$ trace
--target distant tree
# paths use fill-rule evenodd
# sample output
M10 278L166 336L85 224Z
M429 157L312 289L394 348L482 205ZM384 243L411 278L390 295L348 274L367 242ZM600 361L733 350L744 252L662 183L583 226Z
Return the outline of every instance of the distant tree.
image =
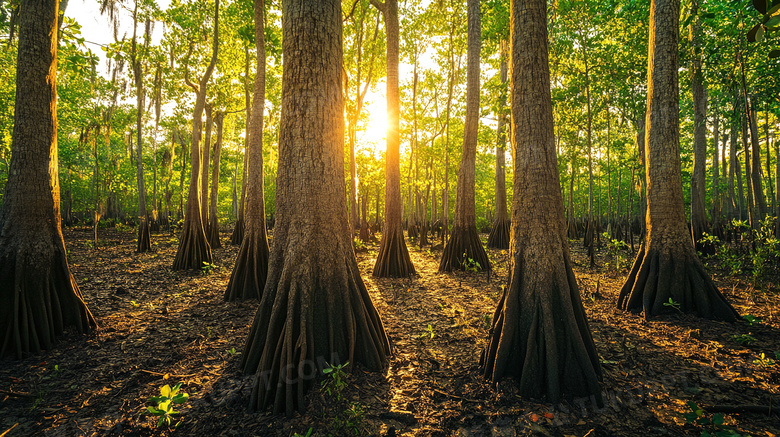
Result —
M386 176L385 209L385 218L379 250L373 272L373 277L407 277L416 273L410 258L403 234L401 205L400 174L400 153L399 120L400 104L398 78L399 54L399 25L397 0L387 0L383 2L371 0L372 5L381 11L384 17L387 37L387 72L386 76L387 117Z
M207 238L212 249L220 248L222 247L219 234L219 219L217 215L217 206L219 185L220 165L220 161L223 137L223 131L225 111L217 111L214 122L217 128L217 133L216 140L213 147L213 161L211 179L211 187L209 199L209 224L207 232Z
M691 13L693 17L689 37L692 50L690 75L694 110L694 167L691 178L691 226L692 240L697 250L708 250L700 243L707 226L707 221L705 205L705 192L707 133L707 89L703 81L702 62L701 37L702 30L701 21L699 17L699 7L698 0L693 0Z
M20 3L14 127L8 179L0 212L0 333L0 357L11 355L22 358L23 354L50 348L57 337L69 326L83 334L97 326L69 269L61 228L56 105L57 100L56 79L58 28L58 0L26 0Z
M480 0L469 0L467 14L468 20L467 77L466 116L464 130L463 148L458 179L454 227L441 256L439 271L448 272L457 269L465 269L467 259L478 263L481 269L489 271L492 267L480 240L476 224L475 201L475 178L476 152L479 116L480 84L480 43Z
M283 0L282 15L284 68L282 78L283 98L281 113L274 238L266 283L242 358L243 372L256 373L251 398L251 409L262 409L272 406L275 412L285 411L290 416L295 409L303 409L305 392L313 384L319 359L332 364L360 364L370 370L381 370L391 349L382 324L362 280L352 246L352 233L347 216L344 158L344 109L342 83L342 13L340 0Z
M507 211L505 164L506 135L505 132L505 117L502 111L506 104L506 98L503 85L507 80L507 65L506 54L502 49L500 65L500 77L502 86L499 98L499 107L497 132L495 182L496 213L492 228L488 238L488 248L508 249L510 240L510 220Z
M138 12L139 2L136 0L133 15L133 23L134 27L131 45L131 58L133 75L136 92L136 154L138 201L138 212L139 226L137 244L137 252L143 253L151 250L150 229L146 204L146 191L144 178L143 157L143 115L145 108L144 72L143 63L139 51L137 41ZM145 41L144 46L148 48L150 21L146 20L144 36Z
M211 250L206 237L203 220L201 212L200 177L208 178L207 174L201 175L200 155L201 141L202 118L206 103L207 85L216 64L219 46L219 0L215 0L214 25L214 33L212 45L212 57L198 85L193 84L187 75L185 79L188 85L196 91L196 99L193 114L193 120L191 154L191 174L187 205L181 238L173 266L173 270L201 269L204 262L211 263L212 259Z
M511 5L511 99L514 153L514 192L512 210L512 225L513 233L509 282L495 312L489 343L482 360L484 376L494 383L509 375L518 379L521 396L545 397L550 403L558 403L563 395L582 396L594 395L601 404L599 356L596 352L580 297L570 259L554 139L547 37L546 0L512 0Z
M647 194L646 236L629 275L621 290L617 304L620 309L636 312L644 311L646 318L675 310L667 305L671 302L679 303L679 309L686 313L694 313L703 318L733 321L739 316L714 284L698 258L686 225L682 190L679 139L678 48L680 0L652 0L651 4L648 67L648 88L645 143Z
M248 134L247 151L248 157L246 161L248 178L243 182L247 189L247 198L244 212L245 228L239 251L225 295L225 300L232 301L255 298L260 299L267 276L269 255L269 246L267 240L265 214L263 160L263 117L265 104L266 68L264 4L262 0L254 0L254 9L256 53L256 70L250 123Z

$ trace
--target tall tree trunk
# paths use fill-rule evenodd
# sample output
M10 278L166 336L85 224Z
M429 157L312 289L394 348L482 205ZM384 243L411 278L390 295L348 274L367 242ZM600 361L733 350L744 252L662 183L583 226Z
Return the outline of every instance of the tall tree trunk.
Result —
M201 147L201 158L200 162L201 166L200 170L201 174L200 180L201 186L200 194L201 198L200 204L201 208L201 215L205 232L208 240L209 231L209 227L211 220L209 214L209 176L210 162L211 158L210 154L212 137L212 132L214 120L213 115L213 105L206 103L205 108L206 118L205 137Z
M768 212L766 199L764 195L761 173L761 162L759 136L757 122L757 112L754 103L749 100L749 106L750 140L752 163L751 174L754 200L756 208L756 217L757 221L762 221Z
M285 411L289 417L295 409L303 409L305 393L317 377L318 365L359 364L372 371L379 371L385 364L391 348L382 323L363 283L354 253L347 215L344 162L344 130L342 82L341 0L284 0L282 4L283 52L285 61L282 82L285 97L282 101L274 240L265 287L242 357L242 370L256 374L251 397L251 409L262 409L272 406L275 412Z
M219 219L217 215L218 191L219 186L220 164L220 158L222 145L223 125L225 113L218 110L214 121L217 127L217 137L214 143L213 154L213 160L211 179L211 190L209 198L209 223L207 236L210 246L214 249L222 247L219 236Z
M514 146L514 191L512 211L512 239L510 273L508 284L496 309L488 345L481 360L483 375L494 384L507 375L518 379L519 396L544 397L550 402L558 404L564 395L579 396L594 396L601 406L600 371L599 358L591 335L570 260L553 134L553 122L547 47L546 0L511 0L512 111Z
M705 202L706 153L707 119L707 91L703 82L703 73L701 69L702 58L701 51L701 22L698 16L698 0L694 0L691 13L694 17L690 32L690 39L692 48L691 73L691 82L694 111L694 167L691 179L691 234L696 250L705 251L704 245L700 242L706 229L707 224Z
M505 123L505 118L504 109L506 105L506 95L504 89L507 79L507 61L503 43L502 42L501 53L500 69L499 69L502 86L498 104L498 112L496 115L498 119L496 153L495 197L496 201L496 214L491 231L489 235L487 244L489 248L509 249L510 231L510 222L507 210L507 204L505 180L505 150L506 146Z
M138 201L139 205L138 214L139 223L137 245L137 252L143 253L151 250L150 231L146 206L146 192L144 179L143 156L143 114L145 107L145 92L143 84L144 77L141 60L137 50L136 34L138 17L138 1L136 1L133 16L134 24L133 39L131 45L132 66L137 98L136 105L136 154ZM148 33L145 31L145 41L148 41ZM145 26L147 30L149 26Z
M245 144L242 171L242 185L241 196L238 208L238 216L231 238L231 245L240 245L244 236L245 224L245 219L244 215L246 198L246 189L248 153L249 135L251 119L252 104L251 89L249 77L249 68L250 60L249 49L247 46L245 49L245 103L246 111Z
M678 48L680 0L651 0L648 66L648 87L645 146L648 209L645 241L621 290L617 305L621 309L637 312L644 311L645 318L676 311L665 304L676 301L681 312L692 313L705 318L733 321L739 316L716 287L696 255L686 224L682 190L679 138Z
M232 301L261 298L268 271L269 248L266 230L263 163L263 136L266 78L265 25L264 1L254 0L255 39L256 47L256 66L250 123L248 133L246 169L247 179L243 182L247 189L247 196L244 214L245 226L240 248L225 294L225 300ZM219 127L221 135L222 120L219 119Z
M461 161L458 178L454 227L443 251L439 267L439 272L450 272L456 269L464 270L471 265L485 271L491 271L490 262L480 240L476 225L475 202L475 172L480 100L480 65L481 31L480 0L467 0L468 37L467 66L466 114L464 125L464 135Z
M711 217L713 234L723 239L721 219L721 206L720 181L720 164L719 159L720 153L719 149L720 127L720 123L719 116L716 109L714 116L713 131L713 142L714 148L712 158L712 196Z
M383 13L386 28L387 40L387 120L388 127L386 143L386 181L384 225L382 231L382 237L376 262L373 271L373 277L407 277L416 273L410 258L403 235L402 222L402 206L400 184L400 123L399 119L400 105L398 77L399 55L399 29L398 6L397 0L386 0L382 4L377 0L371 0L372 4Z
M200 177L207 178L208 174L201 174L200 157L202 118L206 102L207 85L216 64L219 46L219 0L215 0L214 31L211 60L197 86L192 87L197 88L193 119L191 154L191 175L187 206L180 243L173 264L173 270L201 269L205 263L209 265L212 261L211 248L206 237L201 208Z
M58 2L54 0L26 0L20 3L14 126L12 137L10 169L0 212L0 303L0 357L14 356L19 360L26 354L51 348L56 338L64 333L66 328L73 328L81 334L97 326L69 269L61 227L57 143L56 85L58 18Z
M747 205L748 221L752 229L758 229L758 224L756 218L757 211L753 189L753 184L751 160L751 152L748 140L748 120L746 115L741 118L742 127L741 131L742 137L742 144L744 152L745 170L745 180L747 188Z

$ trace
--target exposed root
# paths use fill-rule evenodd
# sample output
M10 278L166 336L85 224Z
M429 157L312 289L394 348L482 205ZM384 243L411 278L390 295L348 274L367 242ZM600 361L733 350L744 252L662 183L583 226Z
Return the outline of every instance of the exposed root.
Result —
M501 219L497 218L494 223L489 235L487 245L489 248L508 249L510 241L510 226L511 222L507 218Z
M646 250L643 244L640 250L629 275L620 292L617 304L618 308L636 313L644 311L646 319L659 315L675 313L679 311L696 315L708 319L727 321L735 321L740 317L735 309L728 303L710 277L697 257L689 250L661 252L657 250Z
M274 414L283 411L289 416L295 411L304 409L304 396L327 364L360 364L372 371L382 370L391 349L384 328L362 281L356 264L342 257L340 262L330 257L333 262L321 264L288 260L274 272L273 266L269 271L269 277L242 356L242 367L245 373L256 373L250 405L253 410L262 410L273 406Z
M243 218L240 217L236 222L234 226L233 232L231 236L231 245L240 245L243 239L245 227Z
M269 248L263 226L260 235L254 236L251 232L247 234L242 243L224 297L226 301L237 301L251 299L256 299L260 300L267 276L269 253Z
M215 219L213 223L210 223L206 231L207 239L212 250L221 248L222 246L220 239L219 232L219 227L218 220Z
M0 299L3 303L0 307L0 332L2 336L0 351L0 357L14 355L20 360L26 353L38 353L42 350L51 348L57 337L63 334L66 328L71 327L81 334L97 327L96 322L83 300L82 295L68 267L63 248L44 255L27 251L7 251L0 258Z
M443 251L438 272L450 272L457 269L464 270L475 267L477 262L481 271L491 271L491 264L479 238L479 235L475 226L464 227L460 227L456 225L453 229L450 237Z
M212 259L211 250L202 227L198 226L194 220L185 220L184 228L182 233L174 262L172 267L174 271L185 270L199 270L203 267L204 263L211 263Z
M378 278L387 277L408 277L415 274L415 269L411 261L400 226L386 226L380 245L379 251L373 271L373 276Z
M594 395L599 405L603 404L599 382L601 375L599 360L587 322L574 275L568 259L564 257L559 263L551 264L542 260L532 265L517 265L495 313L488 346L480 360L484 377L494 383L509 375L518 381L520 395L539 399L546 398L548 402L557 403L565 396L585 396Z

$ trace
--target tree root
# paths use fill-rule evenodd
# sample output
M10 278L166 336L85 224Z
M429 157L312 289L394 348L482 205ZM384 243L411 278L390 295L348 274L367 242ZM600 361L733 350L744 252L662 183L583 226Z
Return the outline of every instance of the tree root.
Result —
M371 301L356 264L344 258L323 253L315 254L297 252L291 255L297 259L289 259L269 267L269 277L242 356L242 368L244 373L256 373L250 404L252 410L263 410L273 405L274 414L283 411L289 416L296 410L303 410L305 394L326 365L361 364L374 372L382 369L391 350L383 325ZM316 255L314 263L302 259Z
M621 289L617 304L618 308L636 313L644 311L646 319L659 315L680 312L694 314L702 318L726 321L735 321L740 317L735 309L728 303L691 249L680 253L661 252L653 249L646 251L644 244L638 254L627 280Z
M211 250L202 227L196 225L195 220L185 220L185 224L172 268L174 271L185 270L199 270L203 267L204 263L211 263L212 259Z
M510 227L511 221L505 218L501 219L497 218L494 223L488 238L487 247L499 249L508 249L510 241Z
M145 253L151 251L150 230L149 220L142 218L139 224L137 246L137 253Z
M219 225L218 220L215 219L213 223L210 223L206 232L208 242L212 250L221 248L222 246L220 239L219 232Z
M494 383L508 375L518 380L520 395L539 399L545 397L549 402L557 403L565 396L585 396L594 395L599 405L603 404L599 382L601 375L599 360L589 329L574 275L568 259L564 257L560 262L551 264L542 260L527 260L528 265L515 266L507 287L496 309L487 349L483 353L480 362L484 377ZM522 254L515 262L522 263Z
M0 302L0 333L2 337L0 348L0 357L15 355L18 360L28 353L38 353L42 350L51 348L57 337L63 334L66 328L72 327L79 333L85 333L97 327L96 321L84 302L82 295L68 267L63 248L60 250L56 249L46 254L34 253L35 249L27 250L6 251L0 258Z
M385 226L385 234L383 234L376 262L373 271L373 276L378 278L387 277L408 277L415 274L415 269L411 261L404 239L402 229L398 226L388 226Z
M460 227L456 225L453 229L450 237L443 251L438 272L450 272L457 269L464 270L470 267L475 267L478 263L480 271L491 271L491 266L487 254L484 249L480 240L479 235L475 226L464 227Z
M256 299L260 300L267 277L269 250L264 226L260 225L262 229L256 236L254 232L248 232L241 245L224 297L225 301L237 301L251 299Z

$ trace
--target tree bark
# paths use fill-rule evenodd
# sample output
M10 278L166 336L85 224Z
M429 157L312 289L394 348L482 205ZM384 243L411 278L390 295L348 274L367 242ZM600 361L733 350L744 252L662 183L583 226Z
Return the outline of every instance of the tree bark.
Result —
M599 404L603 403L601 398L599 358L592 339L570 260L553 133L553 122L547 44L546 0L511 0L511 47L512 70L511 97L514 147L514 193L512 211L512 240L510 274L508 285L496 309L488 343L481 361L483 375L494 384L506 376L517 378L519 385L519 395L537 398L545 397L548 402L559 403L563 396L594 396Z
M262 409L273 406L275 412L285 411L288 416L304 407L305 392L312 386L320 365L360 364L373 371L382 369L390 352L390 346L381 321L363 283L352 247L352 239L347 213L344 162L344 130L342 82L342 13L340 0L283 0L282 15L284 67L282 81L283 94L280 129L274 242L269 264L268 277L242 358L242 370L256 374L250 405L251 409Z
M144 179L143 156L143 114L145 106L145 92L143 84L143 71L140 58L137 51L136 31L137 25L138 1L136 1L133 14L134 26L133 38L131 47L132 65L137 98L136 107L136 156L137 176L138 198L139 205L138 216L139 223L137 245L137 252L142 253L151 251L150 230L146 205L146 192Z
M51 348L56 338L70 326L81 334L98 327L69 269L61 227L57 143L56 85L58 18L58 2L54 0L24 0L20 5L15 111L10 168L0 213L0 303L0 357L13 356L20 359L26 354Z
M506 104L506 96L504 93L504 86L502 85L501 92L499 99L499 111L497 115L498 120L497 133L496 156L495 194L496 202L496 214L491 231L488 238L487 246L491 248L505 249L509 249L510 231L510 222L507 210L507 204L505 178L505 150L506 146L505 123L505 117L503 111ZM506 84L507 80L507 64L506 55L502 47L501 59L499 72L502 84Z
M480 240L476 225L475 202L475 173L480 97L480 67L481 27L480 0L468 0L467 5L468 36L467 65L466 115L464 125L464 135L461 162L458 178L454 226L451 235L444 248L439 267L439 272L450 272L456 269L464 270L471 266L483 271L491 271L490 262Z
M263 135L266 76L266 58L264 32L265 25L264 2L260 0L254 0L255 39L256 47L256 71L252 103L251 118L248 132L247 153L247 179L243 182L247 189L247 196L244 214L245 225L244 234L234 267L225 294L225 300L232 301L261 298L268 272L269 247L267 239L265 213L263 161ZM221 133L221 119L219 127Z
M691 12L694 16L690 32L690 39L692 48L691 75L691 82L694 112L694 167L691 179L691 228L692 240L697 251L710 252L712 247L705 248L701 241L707 225L705 203L706 150L707 118L707 90L703 82L703 74L701 68L701 22L698 16L698 4L695 0Z
M205 233L201 207L200 178L207 178L208 174L201 174L199 157L200 153L202 118L206 102L207 85L215 66L219 47L219 0L215 0L214 31L211 60L198 84L197 88L193 119L191 154L191 174L187 205L182 234L176 256L173 265L173 270L201 269L205 263L210 264L212 260L211 250Z
M678 48L679 26L679 0L651 0L648 69L648 89L645 146L648 209L646 219L647 234L627 280L621 290L617 304L619 308L635 312L644 310L645 318L676 311L667 305L670 301L679 304L679 310L705 318L733 321L739 316L717 288L696 255L686 224L682 191L679 142Z
M218 110L214 122L217 127L217 137L214 143L213 152L211 182L211 189L209 197L209 223L207 231L207 235L209 243L212 249L220 248L222 247L219 235L219 219L217 215L218 191L219 186L220 164L220 159L222 143L223 125L225 113Z
M373 271L373 277L408 277L416 273L410 258L403 234L402 223L400 180L400 123L399 119L400 107L398 76L399 54L399 25L397 0L387 0L381 4L378 0L371 0L371 3L383 13L387 36L387 107L388 127L386 145L386 183L384 225L378 254Z
M245 67L245 98L246 112L245 145L242 170L242 187L240 201L238 208L238 215L231 238L231 245L240 245L243 239L245 227L244 212L246 197L246 188L248 152L249 136L251 117L251 88L249 82L249 67L250 59L248 46L245 50L245 56L246 60Z

